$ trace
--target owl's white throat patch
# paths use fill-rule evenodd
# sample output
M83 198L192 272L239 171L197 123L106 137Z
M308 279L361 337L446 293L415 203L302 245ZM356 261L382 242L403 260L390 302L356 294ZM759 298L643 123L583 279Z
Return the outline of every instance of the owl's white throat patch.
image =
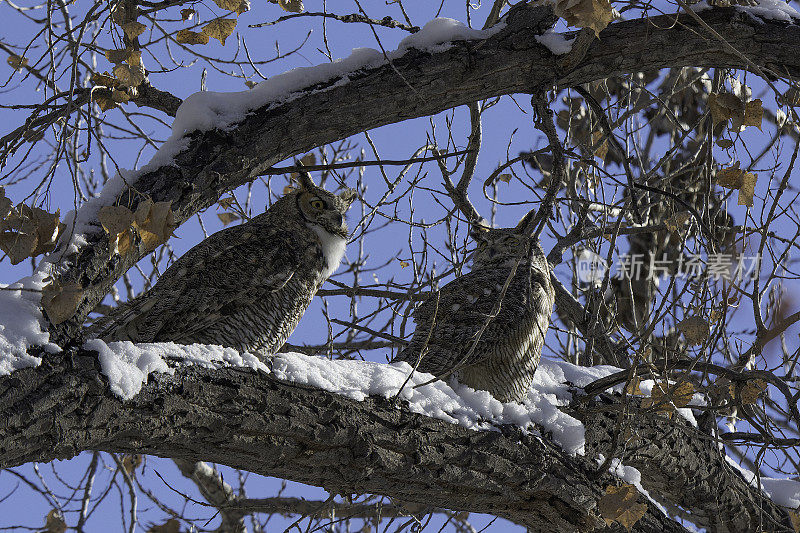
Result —
M307 226L314 231L321 241L323 255L325 262L325 267L322 273L324 279L327 279L339 266L345 252L346 246L346 239L330 233L317 224L307 223Z

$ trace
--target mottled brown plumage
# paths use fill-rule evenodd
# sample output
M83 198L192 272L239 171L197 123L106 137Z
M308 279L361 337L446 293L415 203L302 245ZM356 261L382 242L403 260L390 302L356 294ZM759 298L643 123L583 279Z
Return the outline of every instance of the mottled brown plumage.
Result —
M474 255L472 271L447 284L416 308L413 315L416 326L412 341L395 359L415 365L419 362L418 369L446 379L451 376L470 387L488 391L500 401L520 401L525 398L539 361L554 302L554 290L550 281L550 269L540 245L526 235L527 216L516 228L494 229L476 233L478 246ZM517 267L504 294L503 289L516 263ZM491 316L500 303L496 316Z
M255 353L263 357L271 355L284 343L309 305L318 288L338 266L344 253L347 235L344 215L355 197L355 192L348 189L337 195L315 186L307 175L302 175L300 188L287 194L277 201L265 212L240 225L224 229L212 235L190 250L167 269L152 288L140 297L120 306L96 324L95 335L107 341L162 342L217 344Z

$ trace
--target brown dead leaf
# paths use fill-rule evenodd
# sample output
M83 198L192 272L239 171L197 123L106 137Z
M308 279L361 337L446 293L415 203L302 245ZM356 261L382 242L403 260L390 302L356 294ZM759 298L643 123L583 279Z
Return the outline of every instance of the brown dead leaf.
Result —
M44 533L63 533L66 531L67 527L62 514L58 509L53 509L45 516L45 526Z
M671 412L676 408L686 407L692 399L694 392L694 386L688 382L682 382L678 384L670 384L666 381L661 381L654 384L650 397L642 400L642 408L653 408L657 411L666 412Z
M748 380L741 386L740 393L741 400L743 404L754 404L757 402L758 398L767 388L767 381L760 379L756 379L752 380Z
M738 205L742 205L750 207L754 206L754 195L757 178L757 174L748 173L744 173L739 190L738 200L737 201Z
M196 15L196 11L194 9L190 9L186 8L188 9L181 9L180 13L182 21L192 20L195 15Z
M58 281L54 280L43 288L41 303L52 324L58 324L67 320L74 315L83 297L84 291L80 284L73 282L68 283L62 286Z
M218 205L224 209L230 209L232 205L236 202L236 198L232 195L231 196L223 198L222 198L218 201Z
M123 467L129 476L134 474L136 469L141 465L142 461L142 454L127 454L122 456L122 463Z
M405 261L400 261L400 264L401 268L405 268L409 266L410 264L409 262Z
M134 40L146 30L146 25L141 23L137 21L131 21L126 23L121 26L125 34L130 40Z
M15 54L11 54L7 59L7 63L14 69L20 72L24 67L28 65L28 59L24 57L19 56Z
M741 123L744 117L745 104L738 96L725 92L723 93L711 93L708 98L708 103L712 116L712 120L715 125L720 122L726 122L730 120Z
M93 73L91 77L91 81L94 86L115 87L119 85L119 80L117 80L113 77L107 72L102 73L104 74Z
M702 344L708 337L710 333L710 327L708 322L703 318L699 316L692 316L686 318L677 324L678 330L682 332L687 342L690 346Z
M114 89L111 94L111 99L115 104L126 103L131 99L130 95L125 92L120 90Z
M791 86L784 94L777 98L777 103L780 105L785 105L791 107L795 107L800 106L800 86Z
M117 235L126 231L130 228L133 222L134 214L130 209L124 206L103 206L98 213L98 219L104 229L109 235L109 237L116 237Z
M755 99L745 104L743 123L744 126L754 126L761 130L761 125L763 117L762 101L759 99Z
M605 493L598 502L598 508L603 519L610 525L615 521L619 523L629 531L637 521L643 517L647 509L647 505L643 503L637 503L638 493L636 487L630 484L623 484L619 487L607 486Z
M255 88L253 87L257 86L257 83L251 80L247 80L246 79L245 84L249 89Z
M151 525L147 532L148 533L180 533L180 521L174 518L167 519L167 521L160 525Z
M240 217L233 213L225 212L223 213L218 213L217 215L222 222L224 226L226 226L231 223L235 221L240 219Z
M637 377L633 377L630 381L626 382L625 389L626 394L631 395L642 395L642 391L640 389L641 378Z
M133 51L128 49L123 49L121 50L106 50L105 55L106 59L110 62L115 64L119 64L125 62L129 57Z
M692 217L691 213L687 211L680 211L675 213L669 218L664 222L670 232L683 234L687 223Z
M282 9L288 12L299 13L304 12L304 6L302 0L278 0L277 4L278 3Z
M726 150L730 148L734 145L733 141L726 139L722 138L718 140L717 139L716 143L718 146Z
M592 29L598 37L601 31L612 21L617 17L617 13L613 9L609 0L556 0L554 10L556 15L566 20L567 24L574 26Z
M240 8L241 0L214 0L214 4L215 3L222 9L230 11L236 11Z
M154 250L157 246L166 242L177 225L174 222L174 216L171 209L171 201L167 202L158 202L154 203L149 199L140 203L134 216L134 224L147 250Z
M800 533L800 507L797 509L789 511L790 520L795 533Z
M497 180L506 183L510 183L511 180L513 176L509 173L502 173L497 176Z
M113 72L115 76L120 82L122 84L129 87L137 87L145 80L145 72L143 67L137 65L119 64L114 67Z
M285 186L282 192L283 195L289 194L290 193L296 189L292 186L290 185L286 185L288 186Z
M104 93L93 94L93 99L98 105L103 112L117 107L117 101L116 103L110 94Z
M235 19L218 18L210 22L203 27L202 33L211 38L217 39L224 46L227 38L232 34L236 26L237 22Z
M598 145L594 152L596 156L605 162L608 149L608 141L606 138L602 143ZM595 146L599 140L603 137L602 133L598 131L592 132L592 146Z
M12 207L12 201L5 196L5 192L4 187L0 186L0 228L2 228L2 221L11 213Z
M9 209L3 208L2 211L7 211L0 224L0 250L4 251L12 264L17 264L27 258L42 254L53 250L59 233L65 226L59 222L59 211L53 214L36 207L32 208L24 204ZM3 197L4 201L0 201L0 205L7 207L11 202Z
M202 32L198 33L187 29L179 30L175 36L176 42L183 44L194 45L200 44L204 45L209 43L209 36Z

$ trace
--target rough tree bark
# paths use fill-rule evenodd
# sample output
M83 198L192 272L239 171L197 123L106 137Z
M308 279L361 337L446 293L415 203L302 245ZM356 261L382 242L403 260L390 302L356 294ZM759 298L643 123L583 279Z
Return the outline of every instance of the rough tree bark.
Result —
M0 467L71 457L84 450L145 453L191 461L205 460L320 486L339 493L371 492L432 506L491 513L538 530L575 531L606 527L595 507L604 487L616 481L608 473L598 472L597 453L611 453L616 416L609 416L608 398L573 407L587 425L587 455L572 458L547 441L506 427L496 432L476 432L414 414L375 398L359 403L328 393L280 382L272 376L241 369L180 368L174 376L155 374L137 398L123 403L113 396L99 370L96 354L72 347L57 355L43 354L43 365L0 378ZM555 22L550 10L522 5L512 9L505 28L487 40L456 43L451 49L433 54L411 51L390 65L361 71L345 87L311 91L284 105L257 110L230 131L194 132L189 147L170 165L145 174L136 184L136 191L157 201L171 201L178 223L212 204L225 192L254 178L277 162L368 129L434 113L485 98L551 86L571 86L622 73L688 65L770 70L794 77L800 76L800 26L774 21L760 21L733 9L711 9L700 14L704 21L735 48L747 51L749 62L735 55L689 16L669 16L612 24L568 73L534 37ZM790 530L788 516L731 470L704 434L682 422L659 417L635 418L642 445L623 459L642 471L646 488L665 504L684 509L710 528L720 528L716 516L726 512L728 530ZM99 229L77 255L64 257L55 274L63 283L79 282L86 292L74 319L50 328L54 338L65 344L80 337L81 323L119 276L145 254L144 248L124 260L109 258L108 241ZM651 504L635 531L683 531Z
M148 383L133 400L122 402L111 393L94 352L72 349L60 355L45 355L41 367L21 370L0 380L0 467L71 457L83 450L149 454L187 461L204 460L323 487L333 494L375 493L426 506L490 513L540 531L587 531L606 527L596 508L605 487L617 482L608 472L599 472L597 453L608 453L616 422L614 403L607 398L575 405L570 411L587 422L587 455L571 457L553 443L510 426L494 431L474 431L414 413L379 397L360 402L313 388L282 382L273 376L247 369L178 367L174 375L152 374ZM733 511L727 524L730 531L750 531L761 522L771 531L789 530L788 516L744 481L697 429L681 421L659 416L631 418L644 446L622 457L642 470L645 487L658 499L716 524L707 514ZM647 515L635 525L634 531L685 531L649 503ZM730 509L730 501L742 508Z

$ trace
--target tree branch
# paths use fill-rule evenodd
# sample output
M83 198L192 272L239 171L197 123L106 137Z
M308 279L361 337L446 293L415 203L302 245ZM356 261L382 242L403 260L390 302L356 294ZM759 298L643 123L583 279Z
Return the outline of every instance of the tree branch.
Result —
M208 461L323 487L332 494L373 493L427 506L495 514L538 531L576 531L604 527L596 506L606 487L618 481L605 471L597 475L596 453L608 453L606 436L613 430L604 414L615 405L608 397L582 404L580 415L587 425L587 455L571 457L545 439L510 426L494 431L475 431L396 408L390 400L371 397L361 403L319 389L282 382L272 375L236 368L176 367L174 375L152 374L140 393L125 403L112 395L94 352L73 349L57 356L43 354L43 364L0 378L0 467L71 457L84 450L151 454L186 461ZM640 440L623 455L624 462L640 469L653 497L677 504L702 517L708 517L708 493L692 492L685 497L683 481L734 496L745 511L732 514L733 525L741 525L741 518L755 518L747 509L760 509L758 516L775 531L788 524L788 516L741 478L697 429L667 418L637 416L629 422ZM634 531L684 531L680 526L649 505L647 515L635 525ZM660 457L651 465L654 447L659 449ZM730 510L720 497L719 512Z

